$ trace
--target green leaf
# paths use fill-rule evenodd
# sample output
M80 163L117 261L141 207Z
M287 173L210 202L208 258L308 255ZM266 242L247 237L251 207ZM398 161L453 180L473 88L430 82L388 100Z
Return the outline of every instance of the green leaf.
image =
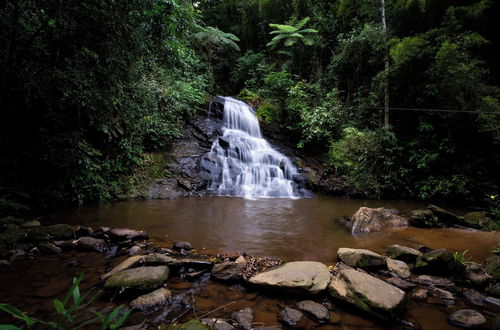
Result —
M17 326L9 324L0 324L0 329L3 330L22 330L22 329L17 327Z
M66 311L63 302L57 299L55 300L54 301L54 306L58 314L65 315Z
M38 322L38 320L27 315L23 312L16 308L8 304L2 303L0 303L0 310L2 310L8 313L14 317L23 320L26 324L26 325L30 326Z

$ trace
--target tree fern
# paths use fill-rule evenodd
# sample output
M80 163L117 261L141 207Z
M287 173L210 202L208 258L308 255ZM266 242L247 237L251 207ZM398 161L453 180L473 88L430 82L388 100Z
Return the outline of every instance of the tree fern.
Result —
M305 45L309 46L314 44L314 40L312 37L313 34L319 32L313 28L301 29L309 22L310 18L306 17L296 24L294 25L275 24L271 23L269 26L276 29L272 31L268 34L277 35L266 45L269 47L275 47L279 45L283 41L283 46L289 47L295 45L299 40Z

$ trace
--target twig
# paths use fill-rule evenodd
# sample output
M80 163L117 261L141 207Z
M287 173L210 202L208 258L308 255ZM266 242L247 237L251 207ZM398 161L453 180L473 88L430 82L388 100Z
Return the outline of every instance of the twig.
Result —
M235 301L232 301L213 310L208 312L205 314L199 317L202 318L203 318L213 313L230 305L235 303Z

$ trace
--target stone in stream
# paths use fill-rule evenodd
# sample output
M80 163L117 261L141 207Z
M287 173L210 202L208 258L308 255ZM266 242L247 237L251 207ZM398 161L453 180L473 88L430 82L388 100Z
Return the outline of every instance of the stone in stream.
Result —
M108 231L107 233L112 240L116 241L137 240L141 240L148 239L149 237L147 233L143 231L139 231L126 228L118 228Z
M450 287L454 285L451 281L446 278L427 275L421 275L414 279L413 282L424 285L430 285L440 287Z
M414 272L428 274L437 274L441 275L446 274L455 273L460 270L464 266L454 261L453 254L449 251L445 249L438 249L422 254L417 260L414 268L413 269Z
M85 250L103 252L106 248L106 243L103 239L99 239L91 237L82 237L76 241L76 246L78 249Z
M415 286L416 288L416 284L406 281L398 277L392 277L385 280L386 282L399 288L403 290L409 290L414 288Z
M236 328L227 322L221 319L213 318L203 318L202 320L201 318L201 322L209 327L214 330L232 330Z
M303 313L299 310L288 307L285 307L279 314L279 320L290 326L294 326L298 324L301 320L303 316Z
M475 228L480 229L488 228L491 224L494 221L489 217L487 216L487 212L483 211L481 212L470 212L466 214L462 217L462 219L465 225Z
M101 280L106 279L117 273L134 267L140 265L175 265L180 264L178 260L162 254L156 253L152 253L147 255L141 255L133 256L125 260L121 263L116 266L110 271L106 273L101 276Z
M135 255L142 254L143 251L142 248L136 245L134 246L133 246L129 249L126 251L127 255L131 256Z
M328 291L333 297L354 305L360 309L365 311L377 317L384 319L394 319L397 313L403 306L405 293L398 288L368 274L354 270L340 270L330 283L328 287Z
M5 260L0 260L0 268L7 267L10 265L9 261Z
M243 329L248 330L252 328L252 324L254 319L254 310L248 307L236 312L231 313L231 318L239 324Z
M500 297L500 283L497 283L492 285L487 288L486 287L486 292L490 295L491 295L495 297Z
M159 288L159 289L144 295L138 297L130 302L130 307L142 310L146 310L166 303L171 295L170 291L164 288Z
M331 277L330 273L325 265L321 263L312 261L296 261L292 262L286 263L257 274L249 279L249 283L267 288L276 289L291 292L307 293L316 294L323 290L327 287Z
M408 265L405 262L388 258L386 261L388 269L400 277L404 279L408 279L411 275Z
M469 303L476 306L484 306L485 304L485 296L477 291L473 289L471 289L464 292L464 296Z
M192 246L191 243L184 241L175 241L172 248L176 251L180 251L185 250L183 251L188 251L192 250Z
M424 301L426 300L428 296L429 290L422 288L417 288L411 293L410 297L414 299Z
M57 254L62 253L63 250L55 245L51 243L42 243L37 246L40 252L46 254Z
M491 277L497 281L500 281L500 256L496 255L493 256L488 258L486 262L487 262L486 271Z
M310 300L305 300L297 303L296 307L303 312L304 312L309 315L313 316L314 319L319 322L322 323L328 322L330 319L330 314L327 308L320 304Z
M386 255L393 259L395 259L414 264L416 261L418 257L422 255L422 252L419 251L415 249L409 247L397 245L390 245L386 250Z
M347 228L351 230L352 233L375 232L391 227L404 227L408 226L409 222L408 220L398 215L392 210L384 208L376 208L360 207L354 214L346 225Z
M448 225L456 224L460 224L461 222L460 218L456 215L440 207L435 205L429 204L427 207L428 210L432 211L433 214L438 218L440 222L445 224Z
M447 306L450 306L455 304L455 299L456 299L452 293L448 291L435 287L430 286L432 287L429 287L429 291L431 296L436 298L440 300L441 301L432 300L434 301L427 301L430 302L434 302L439 304L443 304Z
M29 228L26 233L28 238L31 242L44 242L56 240L75 239L75 234L73 226L64 224L55 224L57 225L44 226L40 226Z
M33 221L29 221L21 225L21 227L26 228L38 227L42 225L41 224L38 220L31 220Z
M75 249L77 244L75 240L62 240L60 241L54 241L53 244L58 247L64 250L71 250Z
M337 257L344 263L351 267L368 268L372 268L381 267L385 266L385 262L384 258L380 255L369 250L361 249L339 248L337 253Z
M150 291L158 288L167 280L169 273L169 268L166 266L156 266L152 267L142 267L134 268L119 272L113 275L107 279L104 285L106 289L120 289L124 288L131 289L135 291Z
M474 285L478 287L482 287L486 286L490 282L491 278L486 272L486 271L480 264L473 262L471 262L467 264L465 271L465 278Z
M214 264L212 271L212 276L220 280L237 280L241 279L244 272L246 268L246 262L224 262L226 263Z
M434 213L430 210L414 210L409 213L409 216L411 220L412 225L416 226L417 227L425 227L423 228L430 227L442 227L443 225L439 220L439 218L433 214Z
M448 316L448 320L451 324L455 326L471 328L476 327L483 325L486 321L485 317L477 311L470 309L463 309L453 313Z

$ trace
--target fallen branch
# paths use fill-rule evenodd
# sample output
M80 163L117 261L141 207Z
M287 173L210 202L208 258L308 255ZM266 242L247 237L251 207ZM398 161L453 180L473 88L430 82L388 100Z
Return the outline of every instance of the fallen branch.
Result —
M198 318L199 319L201 319L213 313L230 305L235 303L235 301L231 301L233 302L230 302L215 309L210 311L203 315Z

